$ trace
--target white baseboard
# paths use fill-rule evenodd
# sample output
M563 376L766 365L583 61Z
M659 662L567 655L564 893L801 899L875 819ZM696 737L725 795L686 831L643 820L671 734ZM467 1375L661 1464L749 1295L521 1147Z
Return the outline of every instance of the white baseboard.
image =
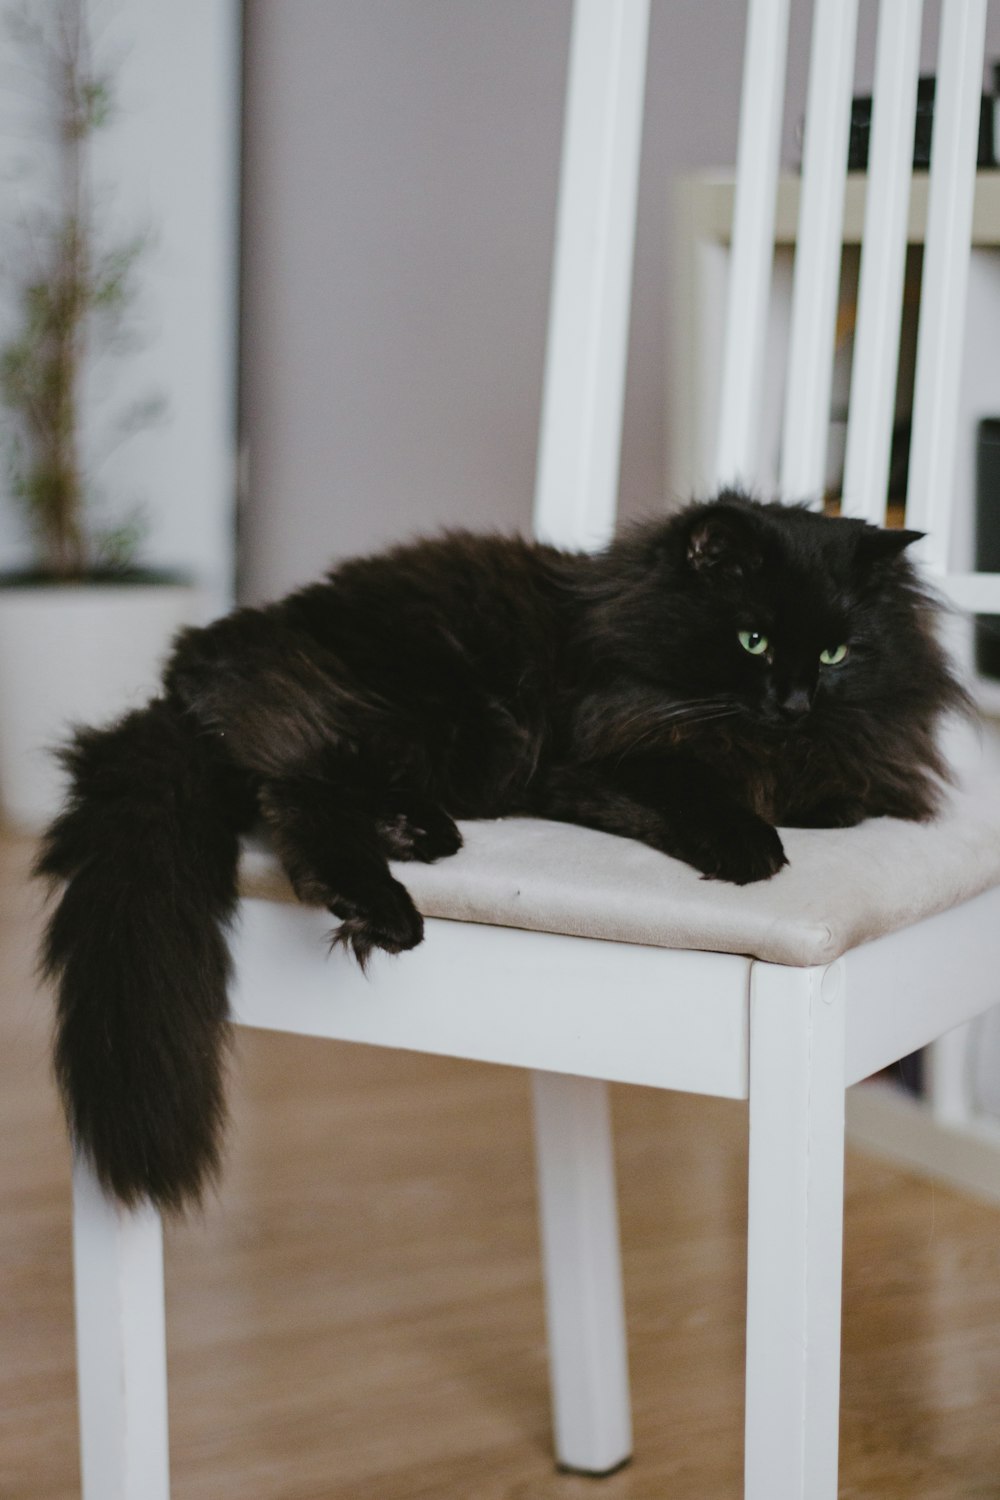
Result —
M847 1140L854 1147L994 1203L1000 1203L1000 1122L979 1118L964 1125L942 1124L934 1118L929 1106L892 1083L870 1080L849 1089L846 1096Z

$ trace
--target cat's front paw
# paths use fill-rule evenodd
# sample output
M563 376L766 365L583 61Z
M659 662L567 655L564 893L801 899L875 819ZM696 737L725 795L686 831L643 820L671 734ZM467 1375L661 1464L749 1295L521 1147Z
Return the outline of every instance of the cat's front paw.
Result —
M789 862L777 831L763 820L754 818L732 823L704 835L689 856L689 862L702 872L703 878L721 880L740 885L758 882L770 878Z
M792 812L784 820L786 826L817 829L824 828L845 828L855 826L869 816L868 810L860 799L832 798L804 810Z
M340 926L331 934L331 947L342 946L350 948L361 967L365 968L373 950L377 948L392 954L416 947L422 940L424 931L422 918L405 887L390 877L359 900L338 897L330 903L329 908L333 914L341 918Z
M380 843L385 853L391 858L429 863L456 853L462 846L462 836L455 822L444 810L432 803L408 798L397 806L386 810L378 820Z

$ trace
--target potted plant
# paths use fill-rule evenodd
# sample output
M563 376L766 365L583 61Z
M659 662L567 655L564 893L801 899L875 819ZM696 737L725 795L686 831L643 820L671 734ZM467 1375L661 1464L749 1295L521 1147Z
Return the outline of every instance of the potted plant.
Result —
M34 557L29 567L0 577L0 799L7 820L34 827L48 818L59 800L60 772L51 749L72 722L99 722L149 694L170 636L196 612L196 593L180 579L142 569L135 560L143 531L140 511L107 519L107 498L99 492L95 431L98 421L88 385L98 359L103 370L129 350L137 268L146 245L143 235L109 244L102 233L91 176L90 143L114 117L113 77L93 65L83 0L55 0L47 7L31 6L7 16L12 38L31 58L47 126L50 188L27 223L16 273L6 277L15 325L0 348L0 397L7 462L6 496L19 511ZM116 414L114 436L118 442L159 416L163 402L144 395Z

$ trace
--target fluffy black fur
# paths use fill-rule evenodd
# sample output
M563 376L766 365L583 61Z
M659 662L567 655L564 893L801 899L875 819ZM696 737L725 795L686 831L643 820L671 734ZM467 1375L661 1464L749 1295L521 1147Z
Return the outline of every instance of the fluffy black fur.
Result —
M246 609L178 637L159 698L106 730L81 730L64 756L73 781L68 805L49 830L37 869L65 887L47 933L43 963L59 987L56 1062L73 1137L108 1189L129 1205L145 1198L171 1209L197 1199L218 1168L223 1113L222 1066L227 1030L225 927L235 907L238 837L262 818L298 895L339 918L336 935L363 963L375 947L395 954L421 942L422 920L388 858L432 861L461 847L455 819L527 814L575 822L640 840L716 878L741 884L770 877L787 861L776 825L847 826L871 815L929 818L945 771L933 737L940 714L964 702L933 633L933 609L903 551L916 536L728 495L633 529L598 556L570 554L519 540L457 533L340 566L323 581L265 609Z

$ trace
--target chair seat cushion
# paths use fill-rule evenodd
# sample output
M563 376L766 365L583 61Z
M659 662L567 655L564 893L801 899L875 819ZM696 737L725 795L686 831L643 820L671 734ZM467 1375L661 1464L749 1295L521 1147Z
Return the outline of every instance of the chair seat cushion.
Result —
M703 879L689 866L633 841L570 825L524 818L462 823L464 849L434 865L393 864L424 916L666 947L732 952L790 966L824 965L859 944L950 907L1000 882L1000 790L994 777L948 793L941 815L926 825L877 818L850 829L782 831L789 865L768 881L742 887ZM273 863L257 853L244 861L245 894L288 898L289 890Z

